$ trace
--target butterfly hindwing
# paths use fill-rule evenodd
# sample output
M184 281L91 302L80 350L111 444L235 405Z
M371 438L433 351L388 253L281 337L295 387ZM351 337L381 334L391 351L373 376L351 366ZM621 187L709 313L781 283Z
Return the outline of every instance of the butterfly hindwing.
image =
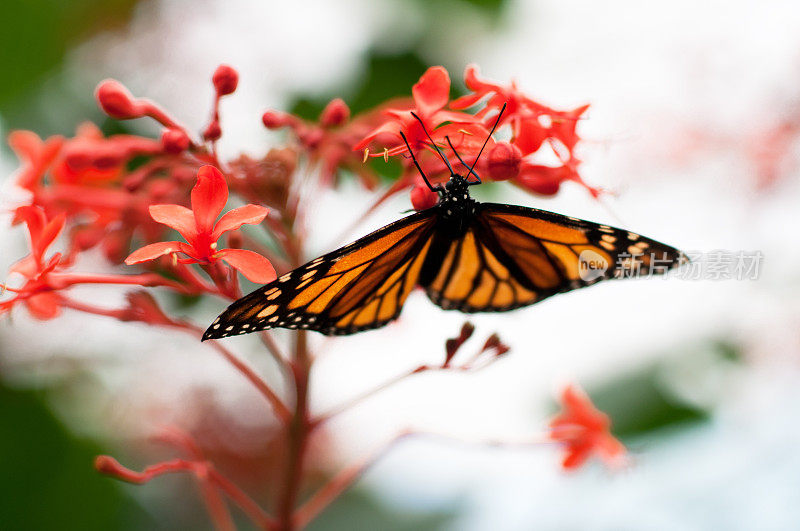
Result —
M676 249L632 232L536 209L502 204L480 203L473 219L462 237L452 242L442 261L438 272L425 287L431 300L445 309L455 309L465 312L506 311L538 302L552 295L590 285L605 279L662 273L685 262L685 257Z
M415 285L430 246L435 218L432 210L408 216L344 247L311 261L240 299L228 307L204 334L204 339L214 339L278 327L308 329L328 334L347 334L382 326L398 316L406 298Z

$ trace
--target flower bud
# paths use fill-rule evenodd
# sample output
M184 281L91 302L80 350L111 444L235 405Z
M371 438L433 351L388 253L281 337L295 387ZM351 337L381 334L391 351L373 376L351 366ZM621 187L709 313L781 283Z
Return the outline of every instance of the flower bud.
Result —
M238 72L233 68L228 65L223 64L218 66L211 78L218 96L222 96L230 94L236 90L238 83Z
M412 204L415 210L424 210L432 207L438 202L438 193L431 191L426 185L415 185L411 190L410 195Z
M203 132L203 138L208 141L215 141L219 139L221 135L221 128L218 120L214 119L216 120L212 120Z
M176 322L169 318L161 309L154 297L145 291L130 292L126 295L128 306L122 320L127 321L139 321L154 325L174 325Z
M117 119L130 119L142 117L146 114L146 109L122 84L115 80L111 79L106 79L97 86L95 93L96 100L103 111L111 117Z
M266 111L262 117L262 121L267 129L276 129L290 125L294 122L293 117L289 114L278 111Z
M334 127L342 125L347 122L350 116L350 109L342 99L337 98L330 101L321 114L319 122L322 127Z
M171 154L178 154L188 149L191 142L186 132L180 129L170 128L164 130L161 136L161 141L164 151Z
M516 182L524 188L535 193L548 196L554 195L559 191L561 183L563 179L563 167L556 168L538 165L530 165L517 177Z
M519 174L522 157L522 153L520 149L514 145L507 142L497 142L493 149L489 152L487 164L489 174L492 180L501 181L515 178Z

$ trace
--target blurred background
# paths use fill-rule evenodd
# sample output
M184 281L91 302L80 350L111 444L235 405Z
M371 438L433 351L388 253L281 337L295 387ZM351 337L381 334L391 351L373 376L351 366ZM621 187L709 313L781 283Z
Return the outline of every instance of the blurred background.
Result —
M755 4L745 1L645 3L504 0L283 2L144 0L11 0L0 23L0 131L4 139L15 128L70 136L81 121L92 120L108 132L158 133L151 123L112 122L97 110L92 94L97 81L110 76L161 104L196 131L206 123L212 96L210 73L223 61L239 69L239 90L223 103L222 157L264 153L284 137L265 130L259 118L268 107L315 117L332 97L342 97L355 113L409 89L429 65L445 65L458 95L465 64L478 63L484 76L506 83L512 77L529 96L559 109L591 103L582 131L583 176L589 183L614 191L599 201L569 182L555 199L540 199L505 185L482 186L478 197L541 208L628 228L692 252L761 252L758 279L654 279L602 284L508 314L470 316L481 339L495 330L513 350L502 362L474 375L428 374L409 380L342 416L329 426L322 462L310 465L323 478L408 426L468 440L515 439L544 432L560 384L578 381L613 420L613 430L632 450L633 466L613 474L597 464L567 474L561 470L556 446L512 450L421 438L402 443L316 521L313 529L670 529L796 529L800 520L800 269L800 6L789 0ZM144 441L154 424L175 422L208 436L215 460L257 470L262 481L278 466L264 443L272 429L257 395L212 350L174 334L71 312L44 324L20 312L0 323L0 521L5 529L173 529L209 527L191 478L167 477L137 488L98 475L90 465L96 453L112 453L136 468L160 454ZM338 339L312 338L319 357L313 376L312 409L322 411L392 375L441 358L443 341L457 332L465 316L440 310L418 293L411 295L400 321L384 330ZM316 194L309 222L309 258L343 244L342 234L375 199L349 180L341 188ZM25 254L25 234L2 215L0 270ZM347 239L381 226L410 207L406 193L386 203ZM8 182L18 163L6 145L0 153L3 211L14 205L15 192ZM240 339L234 347L265 374L276 373L257 343ZM122 300L122 289L93 286L79 295L110 306Z

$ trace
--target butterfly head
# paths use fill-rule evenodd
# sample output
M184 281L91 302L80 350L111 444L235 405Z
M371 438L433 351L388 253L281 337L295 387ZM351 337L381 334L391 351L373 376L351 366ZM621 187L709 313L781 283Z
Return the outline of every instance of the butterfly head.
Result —
M469 190L470 182L466 180L463 176L454 173L446 184L439 190L440 198L438 205L440 209L441 215L445 218L463 218L463 216L474 213L476 201L470 197Z
M445 185L442 194L445 195L469 195L468 188L470 184L465 177L459 174L453 173Z
M492 128L471 165L464 161L448 136L443 137L459 162L467 169L466 177L456 173L447 157L431 136L427 129L423 120L412 111L411 115L418 121L430 142L429 147L437 153L451 174L449 181L443 186L439 185L433 186L423 171L403 131L399 133L407 148L413 162L429 189L440 194L441 203L448 200L458 201L460 199L469 200L468 186L482 183L474 169L488 142L498 125L506 107L504 103L499 113Z

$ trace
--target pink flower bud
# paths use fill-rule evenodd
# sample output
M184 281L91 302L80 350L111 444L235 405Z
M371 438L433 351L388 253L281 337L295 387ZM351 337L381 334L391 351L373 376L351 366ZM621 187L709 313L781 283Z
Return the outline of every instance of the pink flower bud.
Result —
M334 127L342 125L350 118L350 109L342 99L337 98L330 101L321 114L319 122L322 127Z
M535 193L543 195L554 195L559 191L561 183L563 179L563 167L556 168L538 165L531 165L522 173L517 177L516 182L524 188Z
M173 154L178 154L188 149L190 145L190 140L185 131L179 129L168 128L161 134L161 142L165 152Z
M238 72L230 66L222 64L215 71L212 77L212 81L218 96L222 96L230 94L236 90L238 83Z
M521 150L514 145L507 142L498 142L491 151L488 156L487 166L491 179L497 181L501 181L515 178L519 174L522 156Z
M294 123L293 117L289 114L278 111L266 111L262 117L262 121L268 129L277 129Z
M203 132L203 139L211 141L215 141L219 139L221 135L221 130L220 126L219 121L215 119L211 122L209 124Z
M94 465L95 469L101 473L106 474L113 475L117 475L122 468L118 461L113 458L109 456L104 455L100 455L95 458Z
M422 210L433 207L438 202L438 194L432 191L424 185L415 185L410 192L411 200L413 206L415 210Z
M117 119L129 119L138 118L144 116L147 110L122 84L115 80L111 79L106 79L97 86L95 93L95 97L102 110L111 117Z

